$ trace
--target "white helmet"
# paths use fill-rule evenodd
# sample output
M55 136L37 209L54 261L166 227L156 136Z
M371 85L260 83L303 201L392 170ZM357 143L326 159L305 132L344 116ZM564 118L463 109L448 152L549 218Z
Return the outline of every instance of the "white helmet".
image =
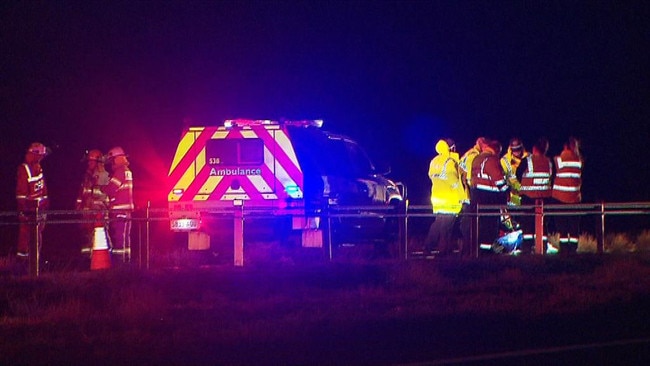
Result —
M119 147L115 147L109 150L106 156L106 160L110 160L118 156L126 156L125 152L124 151L121 147L117 146Z

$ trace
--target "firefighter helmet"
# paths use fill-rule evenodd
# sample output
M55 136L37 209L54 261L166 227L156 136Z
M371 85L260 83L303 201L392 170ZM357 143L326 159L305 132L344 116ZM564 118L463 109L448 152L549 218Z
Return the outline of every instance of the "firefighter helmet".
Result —
M27 150L27 152L32 153L36 155L42 156L46 156L49 152L49 150L46 146L39 142L35 142L31 144Z
M94 149L92 150L86 151L85 159L83 160L88 161L104 162L104 157L100 150Z
M119 156L126 156L125 152L124 151L121 147L117 146L109 150L106 156L106 160L109 161Z

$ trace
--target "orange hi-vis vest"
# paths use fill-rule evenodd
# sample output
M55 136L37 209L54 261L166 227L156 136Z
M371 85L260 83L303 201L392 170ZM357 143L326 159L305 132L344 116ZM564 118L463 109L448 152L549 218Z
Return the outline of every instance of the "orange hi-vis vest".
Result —
M16 198L18 202L18 210L34 210L38 207L40 207L43 202L48 199L47 187L45 181L42 169L40 165L31 165L26 163L22 163L18 170L17 179Z
M563 150L561 154L555 157L556 169L556 173L552 189L552 197L564 203L577 203L581 202L581 190L582 162L579 156L569 150Z
M493 154L484 152L477 156L472 163L472 186L476 189L498 193L501 192L505 192L508 188L505 175L501 167L499 157Z
M534 199L551 197L551 182L552 168L550 160L546 156L540 155L531 155L527 157L527 169L522 178L520 191L522 194Z

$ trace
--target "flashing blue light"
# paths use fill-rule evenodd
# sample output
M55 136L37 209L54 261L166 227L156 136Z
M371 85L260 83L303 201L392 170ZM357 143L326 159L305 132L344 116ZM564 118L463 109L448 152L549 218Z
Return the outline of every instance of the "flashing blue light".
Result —
M295 199L300 198L302 197L302 193L300 189L301 188L296 185L289 185L285 187L285 190L290 197Z

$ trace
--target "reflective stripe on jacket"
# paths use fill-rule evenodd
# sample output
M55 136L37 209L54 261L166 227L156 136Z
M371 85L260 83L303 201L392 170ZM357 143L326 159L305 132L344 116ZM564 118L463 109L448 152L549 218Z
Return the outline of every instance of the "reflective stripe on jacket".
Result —
M502 167L507 180L508 185L511 188L509 200L509 204L517 205L521 205L521 198L518 193L519 189L520 191L521 184L517 178L516 172L522 160L528 158L528 152L524 150L521 158L514 156L510 147L509 146L507 153L503 155L500 161Z
M541 198L546 198L551 196L551 186L552 166L550 161L545 155L531 155L527 157L527 168L522 176L520 192L524 195L534 199Z
M552 189L552 197L564 203L577 203L581 202L581 191L582 161L574 152L564 149L560 155L555 157L556 169L556 173Z
M109 208L109 199L106 193L103 192L101 188L101 181L105 185L108 180L108 172L104 171L92 171L85 173L76 202L76 208L80 210L103 210Z
M133 196L133 180L131 171L127 166L123 165L124 166L118 166L113 169L115 169L108 184L102 187L102 189L108 196L110 200L110 210L128 210L130 211L134 209Z
M18 205L18 210L34 209L37 207L41 207L48 198L47 193L47 188L42 169L40 164L31 164L24 163L19 166L17 174L16 197Z
M493 152L487 151L477 155L472 164L472 186L476 189L493 192L505 192L508 188L503 170L500 164L500 159Z
M432 184L431 193L431 198L432 208L434 213L442 213L455 214L459 213L462 207L462 201L467 197L462 183L458 169L458 154L449 151L449 147L444 140L440 140L436 145L437 156L432 159L429 165L428 174Z

